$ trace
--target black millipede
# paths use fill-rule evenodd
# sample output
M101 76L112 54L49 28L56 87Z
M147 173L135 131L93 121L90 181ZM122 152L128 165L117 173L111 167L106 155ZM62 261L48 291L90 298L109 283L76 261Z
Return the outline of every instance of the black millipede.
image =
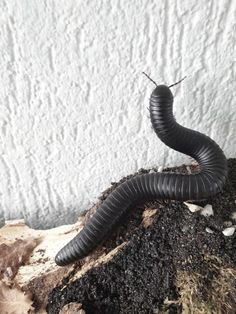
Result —
M108 196L83 228L73 239L58 252L55 258L56 265L64 266L80 259L86 256L96 247L101 243L121 216L130 206L136 202L145 201L156 199L170 199L182 201L193 200L202 200L221 192L226 181L228 171L226 158L220 147L209 137L197 131L182 126L177 123L173 114L173 96L170 88L183 80L169 86L163 85L157 85L149 76L144 73L156 86L151 95L149 108L152 127L161 141L171 148L177 151L190 156L198 162L200 170L196 173L191 174L173 173L147 173L138 175L122 183L112 192Z

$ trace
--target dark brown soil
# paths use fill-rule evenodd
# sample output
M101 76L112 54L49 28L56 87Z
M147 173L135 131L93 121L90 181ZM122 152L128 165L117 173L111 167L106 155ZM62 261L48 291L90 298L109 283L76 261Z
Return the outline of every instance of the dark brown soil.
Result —
M79 262L75 267L74 271L63 281L62 285L56 287L49 296L47 308L47 313L58 313L63 306L71 302L81 303L86 314L153 313L155 309L163 310L164 300L177 300L179 296L175 281L177 271L181 270L200 273L204 277L201 290L203 299L207 297L207 290L213 275L211 270L207 267L206 256L213 255L220 257L225 265L236 266L236 235L227 237L222 234L226 222L236 223L231 218L232 212L236 212L236 159L228 159L229 178L223 192L215 197L198 203L200 205L212 204L215 216L205 217L198 213L191 213L182 202L174 201L155 201L135 206L123 219L121 224L104 244L104 250L108 252L125 241L130 240L127 244L112 260L98 267L90 269L84 276L69 284L69 280L80 267ZM142 213L145 208L156 208L157 212L151 225L145 229L142 223ZM182 313L181 304L170 304L165 306L166 313ZM120 183L114 183L111 188L104 192L101 198L102 201L117 185L131 176L122 179ZM165 171L187 172L186 166L175 168L165 169ZM197 166L190 166L193 172L197 170ZM141 169L139 173L149 172L150 170ZM208 233L205 228L210 228L214 233Z

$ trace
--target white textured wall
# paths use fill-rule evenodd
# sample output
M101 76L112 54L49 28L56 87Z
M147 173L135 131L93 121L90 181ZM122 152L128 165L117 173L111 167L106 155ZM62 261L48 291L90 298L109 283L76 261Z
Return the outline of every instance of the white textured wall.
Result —
M187 79L174 89L176 117L180 123L208 134L220 144L228 157L235 157L236 143L236 83L235 79L236 67L235 41L236 33L236 1L179 0L129 0L92 1L78 0L57 1L29 0L0 0L0 196L0 217L3 213L7 219L23 217L34 227L47 227L75 221L79 211L86 209L91 201L113 181L133 172L139 168L160 165L174 165L189 161L189 158L172 151L159 141L151 129L147 108L150 94L154 86L140 73L145 70L159 83L171 84L187 74Z

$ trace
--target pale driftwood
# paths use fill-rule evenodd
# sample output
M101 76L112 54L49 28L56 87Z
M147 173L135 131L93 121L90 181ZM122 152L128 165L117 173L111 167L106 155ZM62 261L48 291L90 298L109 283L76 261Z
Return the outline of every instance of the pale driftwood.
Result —
M34 313L34 309L32 306L32 301L33 295L40 307L40 312L44 313L48 294L61 279L72 270L73 265L65 267L60 267L55 264L54 259L55 255L59 249L63 246L72 238L73 238L82 227L84 218L82 216L76 224L63 226L48 230L33 230L26 225L23 220L7 221L5 226L0 229L0 268L1 272L0 279L0 313L6 312L7 306L10 313L27 313L23 304L27 303L31 313ZM11 293L15 295L16 300L12 302L12 297L6 300L6 296Z
M45 309L47 302L49 292L68 274L73 270L73 264L62 268L56 265L54 259L57 252L62 247L72 238L77 234L89 217L94 211L94 207L84 217L80 217L78 221L72 225L67 225L47 230L35 230L28 227L23 220L6 221L6 225L0 229L0 268L1 272L0 277L0 313L6 312L6 308L13 313L19 314L34 313L46 313ZM81 269L72 277L71 281L78 279L90 269L99 265L99 264L108 262L126 243L125 242L107 254L106 254L102 248L98 248L94 253L84 259ZM73 304L62 309L62 313L73 313L78 307ZM36 312L34 307L33 300L37 302L38 311ZM7 299L6 295L11 296ZM13 302L13 295L15 299Z

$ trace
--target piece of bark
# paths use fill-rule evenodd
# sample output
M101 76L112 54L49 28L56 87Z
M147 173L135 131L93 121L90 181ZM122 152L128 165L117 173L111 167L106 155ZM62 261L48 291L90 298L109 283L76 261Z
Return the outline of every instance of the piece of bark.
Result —
M11 285L15 285L19 294L28 296L23 300L27 300L25 306L29 306L28 301L32 301L33 306L30 313L46 313L45 309L48 299L48 295L53 288L60 283L62 279L68 275L74 268L74 264L63 267L57 266L54 260L56 253L67 243L81 230L88 219L94 212L98 205L94 205L85 215L79 217L78 221L72 225L67 225L47 230L37 230L29 228L22 220L6 221L5 226L0 229L0 284L4 284L9 290ZM82 260L80 268L73 277L73 281L82 276L90 269L108 261L127 243L124 242L113 250L106 254L103 247L99 247L93 252ZM66 313L73 313L72 305L66 309ZM4 300L0 293L0 305Z
M0 284L17 285L19 291L25 292L28 295L32 295L32 300L34 300L34 305L39 313L45 313L45 307L47 300L48 293L60 282L60 280L72 270L73 265L65 267L60 267L56 265L54 259L57 252L62 247L72 238L77 234L78 230L82 228L82 223L83 217L80 217L76 224L63 226L48 230L35 230L28 227L23 220L7 221L5 226L0 229L0 267L1 271ZM0 293L0 303L3 298Z
M68 304L67 304L61 309L59 314L85 314L85 312L82 308L82 304L78 303L70 303Z
M8 244L8 245L4 243L0 244L1 259L0 262L0 279L5 279L5 280L9 279L10 280L14 278L17 273L20 266L26 264L33 250L37 245L40 242L35 239L29 238L28 238L24 240L20 239L16 239L12 244Z
M33 302L29 294L22 292L19 288L15 287L11 287L4 283L5 282L0 282L0 313L4 314L23 314L32 313L33 309L32 304Z
M147 208L146 209L143 213L142 218L143 216L143 224L145 228L146 226L146 228L152 224L156 213L157 213L157 209Z

